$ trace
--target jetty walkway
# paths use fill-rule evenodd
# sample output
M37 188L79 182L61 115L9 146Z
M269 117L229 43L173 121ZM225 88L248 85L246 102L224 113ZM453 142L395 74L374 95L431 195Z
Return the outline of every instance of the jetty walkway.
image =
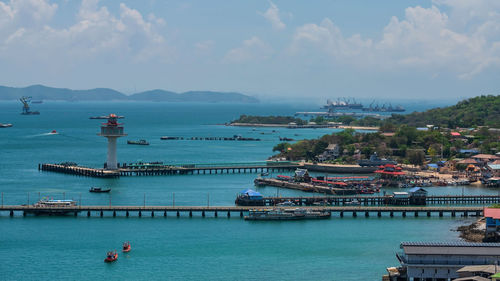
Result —
M273 206L285 202L291 202L299 206L329 205L336 206L345 206L350 204L354 201L358 201L360 205L369 206L382 206L391 205L390 196L316 196L312 197L264 197L261 202L266 206ZM425 205L434 204L432 205L461 204L485 204L500 203L500 195L434 195L425 197ZM409 200L398 200L398 205L410 205Z
M232 163L210 164L190 164L168 165L159 164L147 165L137 165L120 167L116 170L99 169L72 165L52 164L38 164L38 170L92 177L102 177L104 178L126 176L146 176L169 175L182 175L205 174L218 174L241 173L253 173L278 172L294 170L302 166L294 162L276 163L268 164L264 163Z
M127 217L134 215L140 217L148 215L152 217L159 216L167 217L168 213L173 214L178 217L182 214L192 217L194 212L204 217L209 213L216 217L220 214L229 217L233 214L243 217L245 213L252 209L265 207L253 206L86 206L64 207L36 207L32 205L27 206L19 205L6 205L0 207L0 214L6 212L13 217L15 212L20 212L24 215L28 214L43 215L71 215L78 216L78 214L83 212L87 217L96 216L103 217L105 213L109 216L115 217L119 215ZM481 216L483 213L483 207L423 207L397 206L386 206L382 207L366 206L331 206L326 207L305 207L313 210L324 211L328 211L341 217L348 213L357 218L358 213L368 217L375 215L380 218L383 214L387 216L393 217L397 214L403 217L410 215L417 217L421 215L431 217L433 214L442 217L446 214L452 217L461 216ZM285 207L291 209L298 207Z

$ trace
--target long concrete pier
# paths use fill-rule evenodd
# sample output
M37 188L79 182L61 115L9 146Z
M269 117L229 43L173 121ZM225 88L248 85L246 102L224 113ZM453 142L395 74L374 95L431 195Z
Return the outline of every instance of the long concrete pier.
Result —
M167 217L168 213L178 217L182 214L191 217L196 213L204 217L210 212L214 217L223 216L231 217L233 215L243 217L250 209L263 208L258 206L161 206L86 206L64 207L40 207L16 205L0 206L0 214L5 211L12 217L17 211L24 215L28 214L63 215L71 215L78 216L78 214L83 212L87 217L95 216L102 217L105 215L115 217L119 215L127 217L134 215L141 217L144 216L162 216ZM384 214L393 217L397 215L404 217L412 215L417 218L420 215L429 217L435 215L442 217L446 214L452 217L461 216L481 216L483 213L483 207L425 207L393 206L376 207L372 206L334 206L330 207L305 207L313 210L324 211L328 211L341 217L349 214L356 218L360 214L366 217L375 216L380 217ZM285 207L288 209L298 207Z
M218 174L241 173L253 173L274 172L278 172L294 170L302 166L295 164L261 165L257 165L225 166L197 167L193 165L194 167L169 166L149 167L143 167L139 168L131 167L119 168L116 170L112 170L98 169L79 166L72 166L57 164L38 164L38 170L92 177L109 177L132 176L146 176L169 175L182 175L205 174Z

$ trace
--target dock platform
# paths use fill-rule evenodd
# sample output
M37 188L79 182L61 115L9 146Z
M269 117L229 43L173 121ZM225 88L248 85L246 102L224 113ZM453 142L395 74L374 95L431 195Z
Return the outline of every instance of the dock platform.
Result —
M315 196L313 197L309 196L307 197L263 197L263 204L266 206L274 206L280 203L287 202L292 202L298 206L313 206L317 205L334 206L347 206L355 199L360 205L367 206L388 206L388 196ZM466 205L489 204L500 203L500 195L434 195L430 196L426 196L425 201L426 205L436 205L461 204Z
M7 212L10 216L14 216L15 212L20 212L24 216L29 213L38 214L69 215L78 216L79 213L83 213L88 217L94 216L103 217L105 213L109 216L115 217L119 215L127 217L134 215L140 217L148 215L152 217L159 216L167 217L169 213L179 217L182 213L192 217L195 212L203 217L210 213L216 218L220 214L229 217L235 213L241 217L251 209L260 208L266 208L261 206L158 206L95 206L57 207L40 207L16 205L6 205L0 207L0 216L3 212ZM368 217L376 214L377 218L383 215L393 217L398 214L402 217L413 214L414 217L418 217L422 214L428 217L435 215L442 217L446 214L452 217L461 216L481 216L483 213L483 207L423 207L397 206L386 206L382 207L366 206L333 206L329 207L305 207L313 210L322 211L327 211L342 217L347 214L357 217L358 213ZM291 209L298 207L285 207Z

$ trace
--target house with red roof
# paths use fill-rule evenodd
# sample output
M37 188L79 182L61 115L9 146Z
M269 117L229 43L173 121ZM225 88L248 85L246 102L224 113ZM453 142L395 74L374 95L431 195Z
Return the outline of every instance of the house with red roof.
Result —
M486 207L483 212L486 219L486 227L485 240L488 241L499 241L500 239L500 208L492 208Z

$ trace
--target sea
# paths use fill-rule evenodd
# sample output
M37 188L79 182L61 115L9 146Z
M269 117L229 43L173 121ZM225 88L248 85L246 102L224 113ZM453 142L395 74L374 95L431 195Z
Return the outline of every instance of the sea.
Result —
M457 227L471 222L474 218L428 217L352 217L348 215L320 221L250 222L235 216L228 218L222 213L216 219L211 213L204 218L195 213L192 218L182 213L180 217L170 214L165 218L162 214L124 217L121 213L114 219L110 213L101 218L98 214L61 217L9 216L8 212L0 212L0 280L316 280L380 280L388 267L398 265L396 255L401 241L459 241ZM0 102L0 123L13 123L11 128L0 129L0 189L3 205L33 204L42 198L73 199L84 205L120 205L233 206L237 193L250 187L267 196L314 196L308 193L265 187L253 187L253 181L257 174L228 174L124 177L113 179L100 179L38 171L38 163L75 162L82 166L102 167L106 159L106 139L97 135L102 120L90 120L90 116L113 114L126 116L121 121L128 136L118 139L118 161L122 163L159 161L174 164L250 163L264 161L273 154L272 147L279 143L279 136L298 140L315 138L338 131L334 129L300 129L233 127L223 124L242 115L290 115L297 111L318 111L318 105L291 104L223 104L136 102L46 102L32 106L42 114L33 116L20 115L20 102ZM429 194L497 194L494 190L483 187L428 187ZM126 254L119 253L119 261L109 264L102 262L107 251L121 248L123 241L131 241L132 251ZM231 137L235 135L258 138L262 141L216 141L186 140L191 137ZM90 186L112 188L109 194L88 193ZM127 145L126 140L147 139L149 146ZM405 105L411 110L424 110L432 105L413 103ZM160 140L160 136L179 136L184 140ZM385 189L389 193L400 189Z

